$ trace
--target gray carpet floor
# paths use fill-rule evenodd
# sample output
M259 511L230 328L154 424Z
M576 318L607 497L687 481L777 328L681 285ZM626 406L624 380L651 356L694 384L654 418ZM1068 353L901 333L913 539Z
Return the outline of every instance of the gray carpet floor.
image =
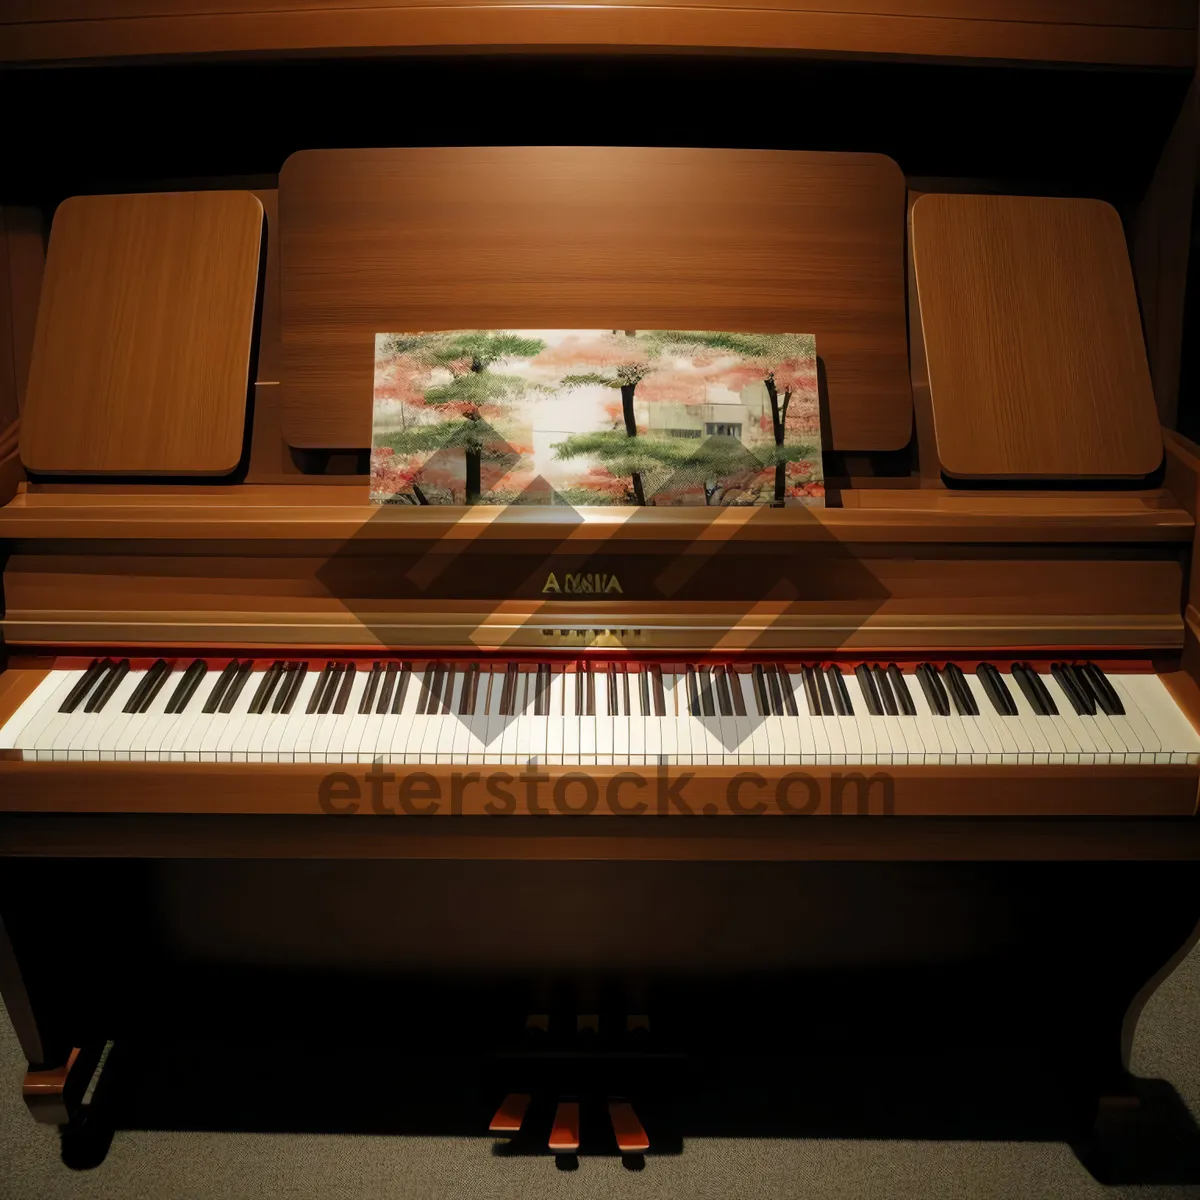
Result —
M551 1158L496 1159L486 1138L387 1137L118 1131L105 1160L89 1170L73 1170L62 1164L58 1130L31 1122L19 1097L24 1064L6 1015L0 1018L0 1196L28 1200L146 1197L156 1200L220 1198L433 1198L577 1197L730 1198L864 1198L970 1198L1200 1197L1200 1169L1183 1170L1181 1183L1104 1186L1095 1180L1066 1145L1058 1143L723 1139L690 1139L681 1155L647 1159L644 1170L633 1172L613 1158L584 1158L574 1172L559 1171ZM1140 1078L1168 1080L1200 1124L1200 949L1159 988L1144 1014L1135 1046L1134 1067Z

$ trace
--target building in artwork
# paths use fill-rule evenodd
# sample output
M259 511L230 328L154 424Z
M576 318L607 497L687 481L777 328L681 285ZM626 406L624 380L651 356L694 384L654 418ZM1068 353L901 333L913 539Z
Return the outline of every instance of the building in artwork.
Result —
M706 388L706 401L697 404L665 403L648 403L648 432L662 436L686 439L699 439L714 436L728 436L748 445L760 440L763 417L769 413L769 400L764 383L756 382L745 385L738 393L719 387Z

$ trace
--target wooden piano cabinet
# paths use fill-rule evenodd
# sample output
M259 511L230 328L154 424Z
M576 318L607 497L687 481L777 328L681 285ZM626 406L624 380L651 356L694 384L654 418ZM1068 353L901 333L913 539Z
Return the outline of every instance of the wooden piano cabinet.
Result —
M401 6L390 0L234 0L173 0L169 3L10 0L0 13L0 61L38 63L71 60L101 61L142 56L392 53L417 50L567 51L588 48L602 51L652 49L687 53L735 49L827 55L875 54L913 58L1190 67L1195 61L1195 6L1188 0L1102 0L994 0L972 5L969 17L955 0L797 0L768 9L747 0L722 5L674 0L655 5L615 3L511 6L490 0L470 7L448 0Z
M251 1046L301 1037L312 1048L332 1045L346 1058L382 1037L399 1054L467 1054L523 1017L541 986L570 1001L591 985L610 998L639 991L653 1022L669 1027L686 1055L735 1049L742 1030L728 1020L729 1005L765 1015L753 1047L807 1059L837 1048L864 1058L900 1044L985 1062L999 1050L1062 1071L1071 1087L1093 1095L1119 1086L1121 1021L1132 998L1186 939L1200 914L1195 863L842 861L521 860L194 857L183 845L156 858L6 858L0 884L0 911L10 923L41 1018L76 1045L168 1040L189 1034ZM21 903L51 869L57 883L37 906ZM105 987L81 991L79 978L105 979Z

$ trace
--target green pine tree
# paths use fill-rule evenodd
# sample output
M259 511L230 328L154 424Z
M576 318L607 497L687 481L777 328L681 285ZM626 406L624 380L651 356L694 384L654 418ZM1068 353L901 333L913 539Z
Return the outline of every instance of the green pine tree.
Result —
M465 503L478 503L481 493L481 466L485 458L504 458L495 432L482 416L485 409L509 405L532 388L528 380L490 370L494 363L511 358L531 358L546 348L543 341L507 332L464 331L455 333L397 334L387 339L384 348L393 353L407 355L428 368L444 368L451 373L450 381L427 388L423 393L424 403L453 414L434 424L412 426L383 435L377 443L402 454L461 449L465 457Z

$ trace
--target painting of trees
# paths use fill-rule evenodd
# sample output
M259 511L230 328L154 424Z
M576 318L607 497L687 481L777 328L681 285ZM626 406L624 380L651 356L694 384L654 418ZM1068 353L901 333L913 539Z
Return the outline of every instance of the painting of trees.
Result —
M392 356L392 378L410 399L418 399L439 418L382 430L377 427L372 451L389 450L397 457L461 455L464 466L464 494L467 505L480 502L484 460L504 463L515 456L511 445L488 423L505 413L532 386L525 377L492 369L501 360L531 358L544 348L539 340L504 331L462 331L449 333L392 334L382 337L382 353ZM376 388L376 410L378 415L380 388Z
M815 340L810 335L734 333L717 331L471 330L413 334L382 334L377 337L371 495L382 503L695 504L717 505L823 503Z

